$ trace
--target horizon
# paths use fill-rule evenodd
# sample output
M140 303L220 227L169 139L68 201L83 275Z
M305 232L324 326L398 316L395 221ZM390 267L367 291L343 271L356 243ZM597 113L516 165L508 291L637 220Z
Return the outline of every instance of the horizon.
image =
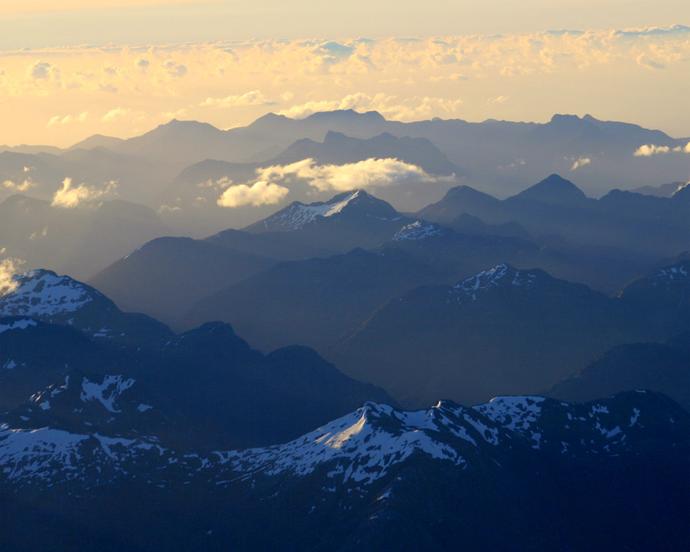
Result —
M477 122L489 120L546 122L553 113L595 114L601 120L632 122L676 136L690 136L690 114L685 108L688 91L685 77L690 71L690 5L679 0L663 0L650 9L644 3L609 0L606 11L594 0L503 2L478 6L464 0L447 7L442 0L424 3L356 2L327 9L310 0L283 5L274 0L252 8L238 0L195 2L187 0L71 0L58 6L43 0L32 0L0 9L0 22L7 23L0 45L0 115L6 123L0 130L0 144L41 144L65 147L91 135L135 136L174 118L205 121L224 129L244 126L269 111L300 118L314 112L348 108L380 111L388 120L413 121L441 118Z
M268 111L245 124L223 128L214 124L210 120L174 118L157 124L139 133L128 135L107 134L100 132L85 135L75 141L62 146L57 144L33 142L15 143L0 143L0 147L17 148L25 146L42 146L53 147L63 150L68 150L82 142L94 137L113 138L124 140L138 137L173 123L196 123L204 125L209 125L218 130L225 132L248 127L260 120L270 116L274 116L295 121L305 120L315 116L336 113L353 113L358 115L375 114L380 115L385 121L408 123L410 124L428 122L435 120L466 122L472 124L481 124L491 122L544 125L552 122L555 117L575 117L582 121L590 118L602 123L618 123L629 124L652 130L661 131L673 139L682 140L690 137L690 130L685 134L674 134L660 128L648 128L635 121L611 120L598 117L590 113L572 113L556 112L542 120L522 120L500 119L491 117L480 120L472 120L455 117L450 118L438 117L401 121L385 117L382 113L376 110L360 110L352 108L345 108L320 111L316 111L300 117L292 116L273 111Z

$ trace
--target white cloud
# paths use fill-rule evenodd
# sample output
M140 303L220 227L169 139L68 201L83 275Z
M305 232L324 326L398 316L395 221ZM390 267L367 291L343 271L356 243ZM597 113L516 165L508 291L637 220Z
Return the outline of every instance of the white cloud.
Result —
M68 208L75 208L84 205L92 204L110 195L117 188L117 182L111 181L106 184L104 188L100 189L82 183L77 186L73 186L72 179L68 177L63 180L61 188L55 193L51 204L53 207Z
M88 118L88 112L85 111L77 114L55 115L50 118L47 124L48 127L51 127L60 125L64 125L72 123L84 123Z
M13 291L17 288L18 284L15 279L15 275L20 273L25 261L15 258L7 258L0 261L0 296L3 296Z
M128 108L122 107L117 107L112 109L105 113L101 119L102 122L109 123L116 121L128 115L132 111Z
M271 166L257 169L255 181L237 185L232 185L225 190L218 201L219 206L236 207L242 205L261 205L279 203L288 193L289 189L286 185L297 181L304 182L318 192L342 192L360 188L373 189L405 184L413 184L436 181L438 178L431 176L418 166L392 158L378 159L372 158L358 162L339 165L318 165L314 159L309 158L291 164Z
M199 105L202 107L212 107L227 108L253 106L264 105L271 105L276 103L270 100L259 90L253 90L242 94L234 95L230 95L223 97L208 97Z
M591 158L585 157L580 157L574 161L570 169L571 171L575 171L581 168L591 164L592 161Z
M634 156L639 157L648 157L656 155L663 155L671 153L683 153L690 154L690 141L684 146L677 146L673 147L667 146L661 146L652 144L648 144L641 146L634 152Z
M36 185L29 177L20 182L14 181L9 179L2 182L2 187L9 191L22 193L27 191Z
M424 96L414 96L406 98L380 93L371 95L359 92L345 96L339 100L327 100L311 101L294 105L281 111L279 113L294 118L304 118L314 113L324 111L352 109L359 111L377 111L386 117L390 119L407 121L435 116L451 116L456 115L463 102L461 98L448 98Z
M232 208L247 206L275 205L284 199L289 193L289 189L280 185L260 180L252 184L246 184L232 185L226 189L216 202L220 207Z

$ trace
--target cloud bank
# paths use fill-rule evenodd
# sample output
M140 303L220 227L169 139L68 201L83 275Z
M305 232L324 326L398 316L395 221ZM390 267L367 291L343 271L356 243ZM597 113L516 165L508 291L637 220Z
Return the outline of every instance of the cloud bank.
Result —
M299 118L321 110L339 109L378 110L388 118L406 121L439 117L471 120L498 119L545 121L555 113L591 113L603 119L627 120L685 135L690 134L690 119L684 87L690 67L690 27L676 26L644 29L546 32L484 36L480 35L334 40L260 40L256 41L57 48L0 52L0 87L3 91L0 115L5 123L0 130L0 143L74 143L90 133L105 133L126 136L141 133L174 117L204 120L222 128L245 125L270 110ZM654 90L654 109L650 109L650 90ZM620 102L620 89L626 90L626 102Z

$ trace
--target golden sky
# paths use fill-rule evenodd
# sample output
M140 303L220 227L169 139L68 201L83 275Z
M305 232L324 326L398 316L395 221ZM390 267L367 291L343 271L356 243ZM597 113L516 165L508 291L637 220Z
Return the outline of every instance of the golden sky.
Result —
M133 0L82 1L25 0L0 3L0 144L39 143L67 145L96 132L124 136L140 133L173 117L201 119L225 128L245 124L270 110L300 117L316 110L340 108L375 109L392 119L411 120L436 116L481 120L487 118L542 121L556 112L591 114L601 118L631 121L684 136L690 135L690 112L686 108L690 90L690 32L690 2L673 0L652 3L634 0L494 1L480 2L429 0L424 2L355 0L335 6L304 0L284 2Z

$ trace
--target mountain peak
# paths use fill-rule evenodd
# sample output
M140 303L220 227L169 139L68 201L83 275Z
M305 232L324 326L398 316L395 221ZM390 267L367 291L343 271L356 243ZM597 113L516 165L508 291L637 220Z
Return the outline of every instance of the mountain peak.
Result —
M543 180L512 197L515 198L533 200L545 203L559 204L563 204L575 202L580 202L588 198L575 184L559 175L554 173Z
M302 229L306 226L319 220L329 219L354 209L371 212L373 216L393 218L398 216L396 211L386 202L375 197L362 189L356 189L351 191L341 193L324 202L318 202L307 204L300 202L294 202L285 208L248 228L253 229L260 229L264 231L290 231Z
M40 317L62 315L78 311L97 297L102 297L97 291L67 276L59 276L53 271L42 269L38 269L13 276L13 283L9 286L9 290L0 298L0 315L9 316L25 316Z

